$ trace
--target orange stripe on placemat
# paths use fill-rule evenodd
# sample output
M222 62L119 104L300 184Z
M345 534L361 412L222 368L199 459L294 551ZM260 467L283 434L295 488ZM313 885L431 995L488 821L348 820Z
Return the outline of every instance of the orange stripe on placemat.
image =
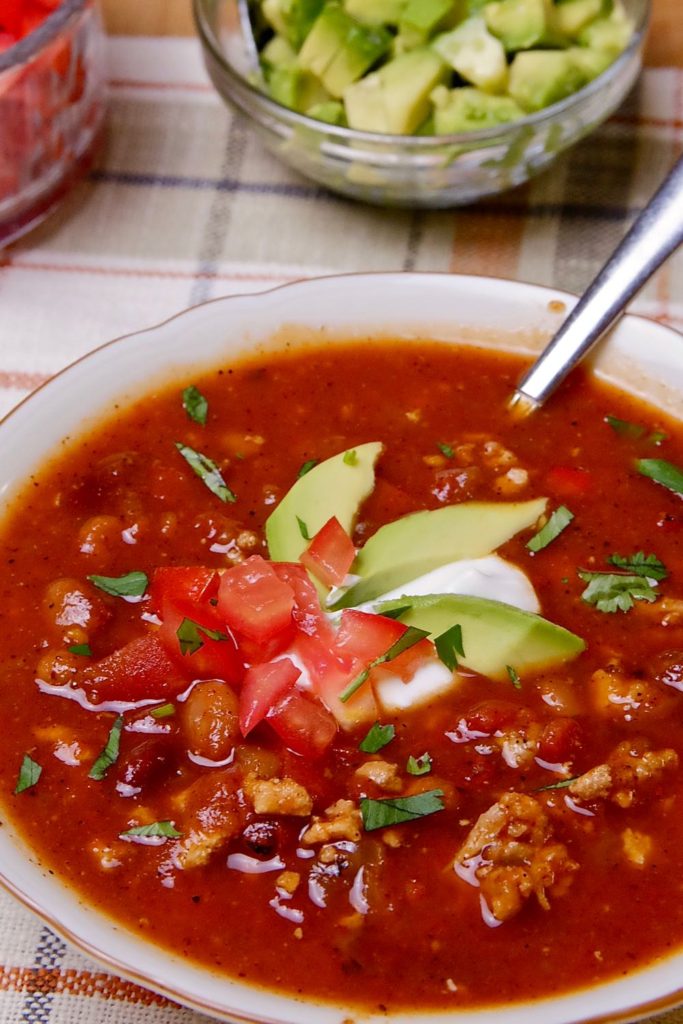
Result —
M509 278L516 278L522 236L527 222L523 217L509 215L493 207L489 209L480 209L470 213L464 210L458 211L455 217L451 257L449 266L450 272Z
M0 371L0 389L15 389L29 391L33 390L50 378L51 374L43 374L14 371Z
M103 999L120 1001L142 1005L172 1006L177 1005L164 997L139 986L103 972L95 972L86 970L37 968L0 966L0 991L63 994L82 996L96 996Z
M234 272L236 273L177 271L155 268L105 267L80 264L63 264L29 261L13 258L3 264L6 269L29 271L37 271L114 276L150 277L174 279L194 279L204 277L222 280L249 281L284 282L294 280L290 275L279 274ZM310 274L299 273L300 278L314 276Z

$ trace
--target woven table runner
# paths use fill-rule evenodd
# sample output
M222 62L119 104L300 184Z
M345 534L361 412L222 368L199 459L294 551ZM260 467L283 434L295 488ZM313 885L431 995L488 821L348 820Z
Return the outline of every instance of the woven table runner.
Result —
M625 106L605 125L529 185L473 207L451 211L413 212L370 208L333 196L289 171L263 150L241 117L226 110L207 81L195 40L115 39L109 45L111 87L107 138L94 168L51 219L24 240L0 252L0 416L34 388L71 361L113 337L154 324L191 305L217 296L266 289L291 280L338 272L377 270L414 270L493 275L580 292L589 282L683 149L683 69L647 70ZM204 1018L99 969L0 891L0 1024L201 1024ZM683 331L683 252L658 272L631 308ZM683 1024L683 1010L651 1021Z

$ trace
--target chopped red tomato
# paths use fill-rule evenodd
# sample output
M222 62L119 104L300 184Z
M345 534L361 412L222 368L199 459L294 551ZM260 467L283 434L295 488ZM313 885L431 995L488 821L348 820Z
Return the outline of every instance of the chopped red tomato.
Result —
M346 608L342 614L340 625L337 635L336 648L341 653L358 659L365 666L388 651L392 646L406 631L406 626L388 617Z
M314 690L344 729L351 729L363 723L370 723L378 718L378 709L371 686L367 683L360 687L347 702L340 701L339 696L349 684L366 666L356 658L349 655L342 654L317 638L299 634L291 647L305 666L310 676Z
M337 724L332 714L316 699L294 688L268 713L267 720L288 748L306 758L313 759L321 756L331 744L337 731Z
M551 764L560 764L570 759L575 753L581 741L581 728L575 720L570 718L557 718L547 723L544 728L539 741L538 756L541 760Z
M291 587L294 592L294 606L292 614L297 628L309 636L315 636L332 645L335 637L335 633L327 617L322 610L318 594L305 569L298 563L272 562L272 567L277 576Z
M291 626L294 603L294 590L277 576L271 564L258 555L254 555L224 573L220 582L218 598L218 611L228 626L259 644L268 642Z
M193 605L189 602L183 603L166 600L161 610L162 623L158 635L165 648L185 677L189 679L221 679L229 683L239 683L244 675L243 658L232 635L226 631L214 608L209 603ZM184 628L195 634L195 644L189 643L187 636L182 644L178 632L186 619L191 625ZM196 651L190 649L198 643Z
M336 517L332 516L318 532L300 557L301 562L319 581L328 586L340 586L348 574L356 554L353 542Z
M429 639L425 638L412 646L390 661L375 667L372 672L379 677L383 675L397 676L406 682L413 678L418 669L428 660L432 660L436 657L434 645Z
M155 611L160 615L164 603L168 600L175 602L205 602L217 597L219 578L218 573L213 569L197 566L172 566L155 569L149 589L149 594Z
M245 675L239 698L239 721L242 735L246 736L255 726L261 722L295 684L301 672L289 658L283 658L269 663L251 666Z
M550 469L546 477L547 486L557 496L568 499L586 496L592 488L592 476L590 472L576 467L566 466L556 466Z
M107 701L134 701L146 699L170 697L182 691L186 682L158 637L150 634L137 638L99 661L88 669L84 680L98 702Z
M510 702L502 700L489 700L478 705L467 713L464 719L467 726L471 731L487 735L491 735L511 724L517 717L519 713L518 706Z

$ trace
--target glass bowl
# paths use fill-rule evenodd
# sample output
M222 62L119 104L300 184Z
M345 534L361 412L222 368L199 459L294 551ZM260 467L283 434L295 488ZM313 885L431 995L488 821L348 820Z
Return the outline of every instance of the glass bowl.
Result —
M249 65L235 0L193 0L194 13L208 72L221 97L246 115L269 150L297 171L336 192L375 204L435 208L467 204L518 185L547 167L565 149L593 130L617 108L635 82L641 66L644 37L650 12L650 0L625 0L625 7L636 23L629 46L606 71L569 98L517 121L490 129L452 135L428 136L385 135L332 126L297 113L267 97L248 81Z
M103 29L95 0L64 0L53 13L27 36L0 54L0 246L5 245L30 229L46 216L86 167L98 138L103 120L106 79Z

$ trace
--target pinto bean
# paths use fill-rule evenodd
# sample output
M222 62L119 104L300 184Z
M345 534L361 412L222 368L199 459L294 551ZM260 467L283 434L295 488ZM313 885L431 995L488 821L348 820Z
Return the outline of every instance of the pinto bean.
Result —
M188 747L193 753L211 760L220 761L228 757L239 735L238 709L238 697L229 685L217 680L208 680L195 686L186 701L180 707L179 719Z

